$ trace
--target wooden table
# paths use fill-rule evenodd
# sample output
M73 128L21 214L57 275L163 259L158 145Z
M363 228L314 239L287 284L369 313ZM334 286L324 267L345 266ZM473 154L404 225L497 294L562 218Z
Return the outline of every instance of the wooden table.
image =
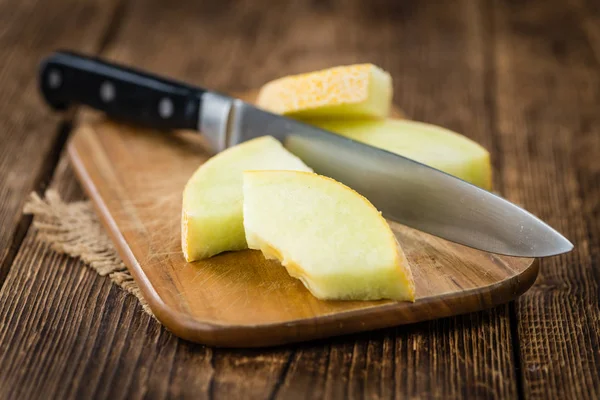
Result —
M446 2L354 1L270 2L264 1L54 0L20 1L0 0L0 398L255 398L557 398L598 399L600 394L600 10L595 0L545 1L458 1ZM540 277L532 289L515 302L483 312L385 330L266 350L219 350L179 340L142 312L135 299L69 257L58 255L39 242L22 207L29 193L54 187L69 201L85 198L62 151L71 129L71 116L54 115L41 103L36 84L37 62L57 47L80 50L225 91L248 90L278 76L342 64L370 61L393 73L396 103L412 118L447 126L484 144L493 154L496 188L512 201L522 204L575 242L573 253L542 260Z

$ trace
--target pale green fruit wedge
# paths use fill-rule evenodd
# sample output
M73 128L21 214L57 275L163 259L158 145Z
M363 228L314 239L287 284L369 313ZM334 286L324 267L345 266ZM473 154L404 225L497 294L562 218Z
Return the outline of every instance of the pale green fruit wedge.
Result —
M492 187L492 168L488 151L480 145L464 136L447 129L431 124L407 120L386 119L377 121L325 120L311 120L309 123L353 139L406 157L441 170L490 191Z
M414 284L407 260L387 222L369 201L348 187L329 178L312 173L293 171L246 171L244 175L243 189L244 203L244 224L248 246L252 249L260 249L266 258L279 259L290 275L301 280L308 290L318 299L361 300L392 299L414 301Z
M216 155L200 167L189 180L183 192L182 223L182 248L185 259L189 262L209 257L225 251L247 249L243 224L242 173L246 170L274 169L312 171L299 158L288 152L274 137L264 136L238 145Z
M358 65L341 66L298 75L288 76L269 82L262 87L257 98L257 106L272 112L302 118L328 118L332 117L355 118L382 118L387 117L390 111L393 90L391 77L387 72L372 64L356 64Z

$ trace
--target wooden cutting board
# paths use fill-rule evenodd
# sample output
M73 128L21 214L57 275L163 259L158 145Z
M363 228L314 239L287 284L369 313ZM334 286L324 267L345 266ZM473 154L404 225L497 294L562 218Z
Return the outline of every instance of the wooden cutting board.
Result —
M538 273L538 263L531 259L503 257L467 248L406 227L392 221L390 223L410 262L416 284L416 299L415 303L388 301L320 301L313 297L298 280L291 278L278 262L265 260L260 252L249 250L222 254L203 261L187 263L181 253L180 232L181 194L188 177L211 156L201 136L190 132L167 133L133 127L97 119L83 118L70 142L68 149L74 167L119 253L137 282L156 317L173 333L185 339L211 345L231 347L254 347L275 345L411 323L481 310L516 298L532 285Z

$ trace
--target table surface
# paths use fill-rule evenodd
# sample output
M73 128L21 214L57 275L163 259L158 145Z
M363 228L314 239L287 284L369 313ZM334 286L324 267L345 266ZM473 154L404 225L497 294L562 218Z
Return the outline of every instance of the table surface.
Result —
M278 2L258 1L62 0L0 1L0 330L0 398L280 398L600 398L600 6L595 0L411 2L353 0ZM572 253L542 260L540 275L534 287L515 302L480 313L272 349L248 350L215 349L179 340L142 311L135 299L71 258L57 254L38 240L29 217L20 212L29 193L53 187L69 202L85 198L64 153L73 115L54 115L42 103L37 91L36 71L39 60L56 48L76 49L224 91L246 91L279 76L343 64L373 61L394 76L395 103L414 119L440 124L462 133L490 149L495 169L494 186L507 198L526 207L566 235L576 245Z

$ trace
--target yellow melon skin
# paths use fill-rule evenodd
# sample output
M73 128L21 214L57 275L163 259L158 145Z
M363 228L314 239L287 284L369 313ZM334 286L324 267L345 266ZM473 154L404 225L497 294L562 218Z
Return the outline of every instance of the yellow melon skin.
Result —
M274 137L264 136L238 145L221 152L209 160L198 169L189 180L183 192L181 231L182 237L182 248L185 259L189 262L213 256L225 251L241 250L247 248L243 224L242 175L243 171L249 169L281 169L313 171L298 158L289 152Z
M389 299L414 301L414 284L408 262L387 222L368 200L348 187L331 179L312 173L293 171L246 171L243 178L244 224L248 248L261 250L265 257L279 260L291 276L300 279L308 290L317 298L327 300L366 300Z
M492 168L489 152L479 144L453 131L434 125L415 121L395 119L385 119L377 121L364 120L360 121L344 120L311 120L306 122L350 138L406 157L430 166L462 179L487 190L492 190Z
M284 77L267 83L261 89L257 99L257 106L272 112L299 118L330 118L334 117L353 118L383 118L389 115L392 98L392 80L389 74L373 64L356 64L358 65L341 66L314 72Z

